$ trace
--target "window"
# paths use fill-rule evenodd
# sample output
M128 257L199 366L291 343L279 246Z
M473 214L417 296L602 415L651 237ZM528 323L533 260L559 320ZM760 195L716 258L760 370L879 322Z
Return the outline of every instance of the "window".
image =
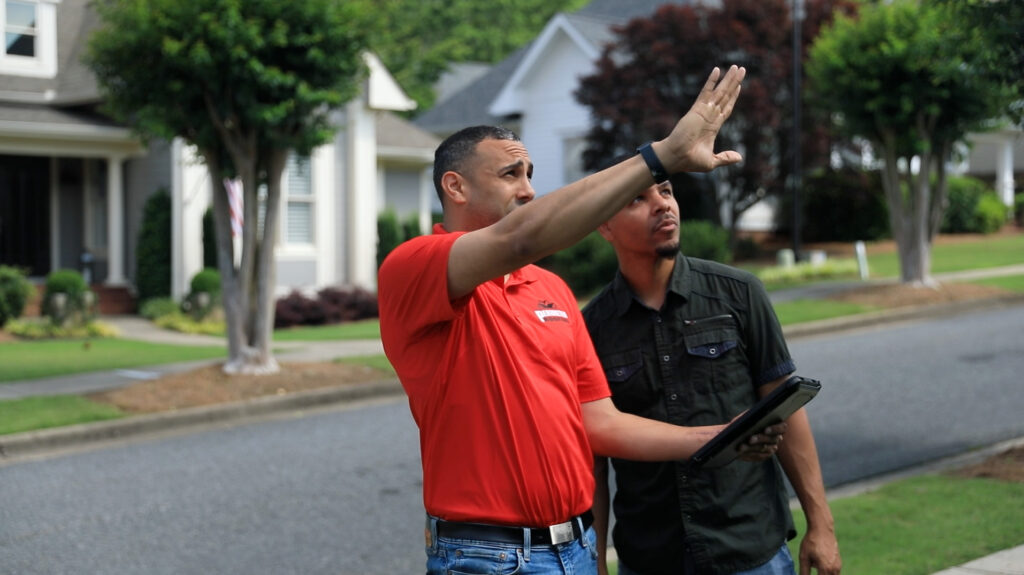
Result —
M286 183L284 192L285 210L284 233L285 243L293 245L298 244L314 244L314 216L315 198L313 194L310 157L291 153L286 166Z
M0 25L3 29L4 39L3 48L0 52L0 73L39 77L54 77L57 72L57 45L56 10L59 3L55 0L0 0Z
M37 53L36 43L37 31L36 25L37 19L35 3L13 0L6 0L4 4L5 54L11 56L18 56L35 58Z

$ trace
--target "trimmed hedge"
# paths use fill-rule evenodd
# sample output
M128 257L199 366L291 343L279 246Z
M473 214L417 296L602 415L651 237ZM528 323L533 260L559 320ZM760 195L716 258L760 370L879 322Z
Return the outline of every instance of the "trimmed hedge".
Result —
M161 188L148 198L143 209L143 217L138 238L135 281L138 301L143 302L151 298L170 296L171 290L171 199L166 189Z
M8 321L21 317L28 302L34 292L35 288L20 269L0 264L0 327L6 325Z

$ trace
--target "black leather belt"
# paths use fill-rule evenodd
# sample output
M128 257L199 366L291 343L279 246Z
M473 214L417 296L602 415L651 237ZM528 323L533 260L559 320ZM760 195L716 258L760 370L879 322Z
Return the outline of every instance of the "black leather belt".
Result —
M517 544L524 544L524 531L528 528L472 523L452 522L441 520L437 520L437 537L456 539L466 539ZM566 522L544 528L529 528L531 546L542 545L553 545L575 540L580 538L583 534L593 523L593 514L589 510L579 516L572 518Z

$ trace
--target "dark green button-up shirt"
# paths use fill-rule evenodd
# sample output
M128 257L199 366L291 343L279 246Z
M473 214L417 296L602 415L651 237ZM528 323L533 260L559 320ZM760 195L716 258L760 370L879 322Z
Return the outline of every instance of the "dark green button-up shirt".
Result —
M684 426L719 424L727 422L758 400L758 387L795 371L782 331L763 286L752 274L721 264L679 255L662 310L651 310L638 301L620 273L584 310L584 317L607 376L616 406L623 411ZM618 557L631 568L650 575L686 573L685 565L694 565L698 574L730 573L749 569L769 561L786 540L795 536L783 474L775 458L762 463L737 461L720 468L694 472L683 462L638 462L613 459L617 489L613 505L616 521L612 536Z

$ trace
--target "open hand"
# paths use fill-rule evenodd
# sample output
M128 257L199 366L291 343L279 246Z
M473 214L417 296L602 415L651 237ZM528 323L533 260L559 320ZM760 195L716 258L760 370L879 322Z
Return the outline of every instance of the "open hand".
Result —
M667 138L651 145L669 173L690 172L707 172L721 166L742 162L742 156L736 151L714 152L715 139L722 125L731 114L735 103L740 93L741 83L746 73L745 68L732 65L719 82L720 68L714 68L690 110L680 120Z

